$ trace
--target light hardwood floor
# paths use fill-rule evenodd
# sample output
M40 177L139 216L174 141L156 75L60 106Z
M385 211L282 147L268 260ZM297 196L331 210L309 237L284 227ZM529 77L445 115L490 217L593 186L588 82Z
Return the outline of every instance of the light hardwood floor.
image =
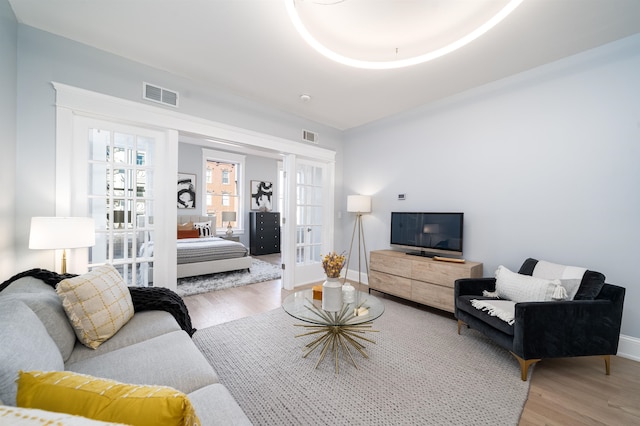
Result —
M619 357L612 357L611 376L605 376L604 360L598 357L587 357L583 358L555 359L544 360L538 363L533 370L529 395L519 425L617 425L640 425L640 363ZM185 302L189 310L194 328L203 328L264 312L280 307L282 299L291 292L281 289L280 279L246 286L186 297ZM451 332L456 333L456 322L452 319ZM419 306L415 309L430 309ZM520 380L519 376L513 380Z

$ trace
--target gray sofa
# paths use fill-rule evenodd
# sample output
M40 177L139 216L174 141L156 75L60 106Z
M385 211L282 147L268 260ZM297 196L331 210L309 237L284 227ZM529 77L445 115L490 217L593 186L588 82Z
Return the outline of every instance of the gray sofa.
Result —
M71 371L114 380L126 383L169 386L187 394L197 414L203 425L251 425L249 420L228 391L218 380L216 373L189 337L170 313L158 310L138 312L111 338L94 350L79 342L62 306L61 300L53 288L37 278L25 277L17 280L0 292L0 404L11 406L15 405L17 386L15 382L19 370Z

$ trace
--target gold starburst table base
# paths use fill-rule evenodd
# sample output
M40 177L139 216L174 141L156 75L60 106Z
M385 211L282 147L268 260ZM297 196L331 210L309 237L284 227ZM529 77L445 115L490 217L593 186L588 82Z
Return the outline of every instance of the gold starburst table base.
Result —
M357 364L349 347L351 346L357 350L364 358L369 358L368 354L364 351L365 346L360 342L363 341L374 343L376 342L362 335L367 332L377 332L377 330L371 330L372 322L365 322L365 323L354 325L318 325L296 324L298 326L313 330L306 333L294 336L299 337L319 334L319 336L305 346L307 349L303 357L305 358L317 349L320 349L320 354L315 366L315 369L323 361L330 350L335 361L335 370L337 375L339 372L339 366L340 352L346 355L353 365L358 368Z
M371 329L372 323L368 308L365 306L366 300L358 304L343 304L342 310L338 312L325 311L314 304L310 299L305 306L311 316L299 316L298 318L314 324L295 324L312 331L295 336L299 337L317 335L315 339L305 346L307 350L303 357L307 357L317 349L320 349L320 355L315 367L316 368L325 358L330 349L335 361L336 374L339 374L339 360L341 351L357 369L358 367L349 347L355 348L363 357L368 358L368 354L364 350L363 342L375 343L376 342L364 336L365 333L378 331Z

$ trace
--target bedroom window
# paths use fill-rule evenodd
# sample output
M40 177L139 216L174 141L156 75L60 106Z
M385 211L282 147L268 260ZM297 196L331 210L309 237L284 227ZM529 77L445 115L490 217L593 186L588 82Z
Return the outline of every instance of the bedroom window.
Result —
M219 233L225 233L227 224L222 222L222 212L228 211L235 212L238 220L230 225L237 231L242 229L242 221L244 209L242 203L242 194L244 170L244 156L242 155L203 149L203 166L206 171L211 171L211 182L207 181L206 188L206 215L215 215L216 219L216 227Z

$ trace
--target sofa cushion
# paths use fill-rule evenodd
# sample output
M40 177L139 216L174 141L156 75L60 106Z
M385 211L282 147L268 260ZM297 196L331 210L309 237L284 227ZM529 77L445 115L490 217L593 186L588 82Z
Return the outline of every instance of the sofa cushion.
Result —
M141 312L137 312L115 335L95 349L89 348L76 340L76 345L71 355L65 362L72 363L97 356L101 354L135 344L168 333L181 330L181 328L170 313L163 311L145 311Z
M45 425L57 426L125 426L121 423L105 422L90 419L85 417L49 411L17 407L0 406L0 425L9 424L12 426L47 426Z
M578 269L584 270L584 274L581 278L580 285L573 299L576 300L593 300L598 296L604 285L606 278L602 273L582 268L553 264L547 261L548 264L559 266L555 271L574 271ZM523 263L519 271L520 274L535 276L536 268L539 262L538 259L528 258ZM558 276L554 276L550 278L566 279L568 277ZM537 273L540 274L540 268Z
M7 294L20 293L55 293L54 287L50 286L40 279L33 277L29 276L25 276L14 281L10 284L4 289L0 293L0 297Z
M458 296L457 308L481 320L494 328L499 330L508 335L513 336L514 334L514 326L509 324L495 316L491 316L487 311L475 308L472 304L471 300L496 300L496 298L468 295Z
M251 422L230 393L222 384L216 383L197 390L188 395L202 424L209 426L250 426Z
M21 371L18 382L17 405L21 407L48 410L83 416L96 420L125 423L130 425L179 426L201 425L189 398L183 393L167 386L132 385L119 382L66 371L59 372Z
M496 284L496 291L498 297L516 302L543 301L560 300L566 297L566 291L561 285L560 280L552 280L533 277L512 272L501 264L495 272Z
M22 301L9 300L0 296L0 358L0 399L6 405L15 405L17 387L16 382L19 370L30 370L34 369L47 370L62 370L64 366L62 357L57 346L36 314Z
M49 287L50 291L21 293L19 292L10 293L2 296L4 300L11 301L22 301L36 314L57 346L62 356L65 361L69 358L77 341L75 333L62 306L61 300L55 293L51 287Z
M112 379L122 382L170 386L187 394L206 385L219 382L218 377L209 363L192 341L185 331L175 331L132 345L73 363L68 363L65 369L85 374Z
M128 289L117 270L111 265L102 265L83 275L63 280L58 285L56 291L61 298L63 306L80 341L90 348L95 348L115 334L121 327L129 321L134 314L134 309L131 297Z

